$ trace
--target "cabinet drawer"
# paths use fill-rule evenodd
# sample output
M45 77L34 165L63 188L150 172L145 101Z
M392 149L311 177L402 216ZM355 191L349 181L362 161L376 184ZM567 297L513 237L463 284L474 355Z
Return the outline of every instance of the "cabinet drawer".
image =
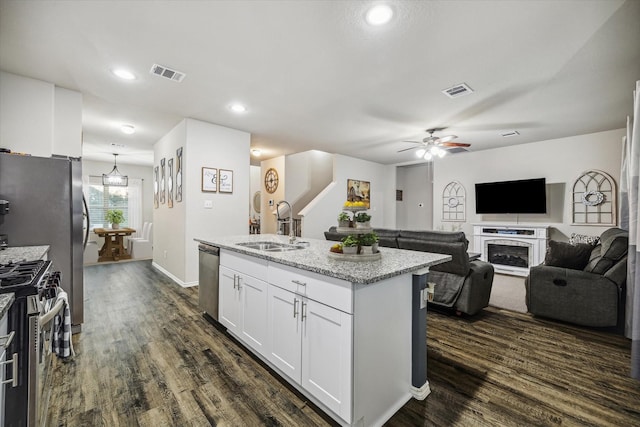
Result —
M267 276L267 269L268 261L263 259L234 252L222 249L220 252L220 265L237 271L244 274L252 276L261 280L266 280Z
M352 294L352 284L346 281L321 275L313 272L302 271L299 269L279 264L275 264L271 263L268 268L268 282L274 285L337 309L347 313L353 313Z

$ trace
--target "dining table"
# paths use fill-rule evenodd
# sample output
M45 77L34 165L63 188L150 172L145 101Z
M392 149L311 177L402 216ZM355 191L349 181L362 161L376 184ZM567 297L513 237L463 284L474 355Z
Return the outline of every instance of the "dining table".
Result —
M102 247L99 251L99 255L98 262L115 261L123 260L132 258L124 244L124 236L130 236L137 231L132 228L125 227L121 228L94 228L93 232L100 237L104 237L104 243Z

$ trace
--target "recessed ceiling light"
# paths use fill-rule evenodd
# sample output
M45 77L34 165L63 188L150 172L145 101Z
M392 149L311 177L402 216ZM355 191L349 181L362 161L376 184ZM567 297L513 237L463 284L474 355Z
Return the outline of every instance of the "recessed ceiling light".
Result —
M128 134L132 134L135 132L135 128L133 125L127 124L123 124L120 128L123 133Z
M116 69L112 70L113 74L122 79L127 80L132 80L136 79L136 76L131 72L125 69Z
M244 105L240 104L232 104L230 107L230 109L234 112L239 113L243 113L247 111L246 107Z
M252 149L251 151L252 155L256 156L257 157L261 156L261 150L257 149Z
M390 21L393 16L393 11L389 5L383 4L378 4L369 9L366 14L366 21L371 25L377 26L386 24Z

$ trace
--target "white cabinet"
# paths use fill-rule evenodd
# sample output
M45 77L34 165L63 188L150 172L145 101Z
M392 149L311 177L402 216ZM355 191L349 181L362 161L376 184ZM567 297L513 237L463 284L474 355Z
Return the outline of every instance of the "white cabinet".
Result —
M267 283L247 273L247 271L259 274L261 265L256 262L258 269L251 269L252 263L240 271L221 265L220 267L219 300L219 321L242 341L261 354L266 354L267 330ZM222 265L224 257L220 257ZM227 263L236 266L233 262Z
M0 367L0 426L4 426L4 412L5 402L4 393L5 385L2 383L5 379L5 373L6 371L4 363ZM6 313L0 320L0 337L7 337L8 333L8 316ZM0 361L4 362L5 360L9 360L10 358L8 354L4 345L0 349ZM7 339L1 339L2 343L6 343Z
M322 292L312 292L318 301L302 294L308 291L307 286L318 279L297 273L291 275L289 282L301 287L300 293L284 289L270 283L268 294L268 320L269 352L267 358L277 368L347 422L351 421L352 383L352 347L353 315L320 302L335 294L334 283L325 283ZM270 266L268 279L285 283L286 271L278 267L275 273Z

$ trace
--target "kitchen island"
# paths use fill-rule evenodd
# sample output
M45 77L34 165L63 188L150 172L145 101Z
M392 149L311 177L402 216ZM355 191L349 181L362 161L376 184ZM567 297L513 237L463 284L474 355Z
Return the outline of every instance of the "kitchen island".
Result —
M219 322L244 345L340 424L348 426L380 426L412 397L425 398L429 391L426 375L426 275L428 267L452 259L448 255L384 248L380 248L381 258L375 261L355 262L329 257L329 249L335 242L310 239L299 240L289 247L287 236L267 235L246 235L195 240L220 249ZM273 250L255 249L245 245L256 242L274 242L283 246Z

